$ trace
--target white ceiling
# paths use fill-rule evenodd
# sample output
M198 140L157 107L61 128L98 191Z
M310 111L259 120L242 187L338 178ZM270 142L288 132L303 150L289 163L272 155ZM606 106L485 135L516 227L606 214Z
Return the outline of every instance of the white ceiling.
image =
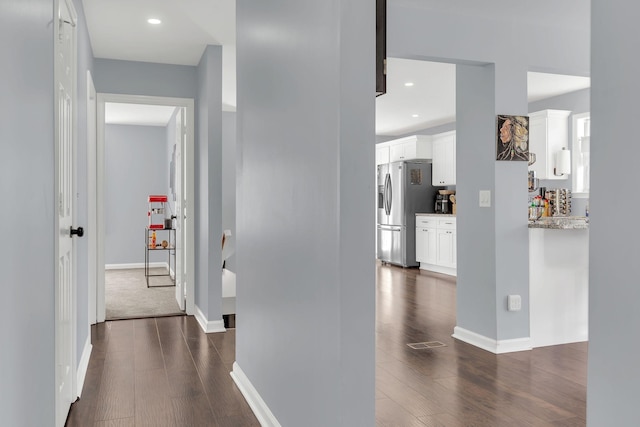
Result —
M101 58L188 65L197 65L206 45L223 45L223 110L236 111L235 43L235 0L82 0L87 21L94 57ZM387 68L387 94L376 99L376 134L394 136L455 121L455 65L393 58L389 58ZM537 73L529 73L528 80L530 102L589 87L589 78ZM147 19L152 17L162 19L162 24L156 26L147 23ZM129 118L131 122L145 123L141 115ZM405 87L404 82L413 81L414 87Z

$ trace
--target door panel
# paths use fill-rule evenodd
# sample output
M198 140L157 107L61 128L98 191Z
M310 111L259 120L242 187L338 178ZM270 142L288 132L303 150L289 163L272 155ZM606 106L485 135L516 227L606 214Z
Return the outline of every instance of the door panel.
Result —
M186 136L184 129L184 117L185 109L181 107L176 116L176 133L175 148L176 152L174 165L175 171L176 207L176 237L175 248L176 252L175 279L175 297L181 310L185 310L185 278L184 269L186 265L184 258L185 254L185 239L184 214L186 192L184 185L186 181L183 177L184 170L183 159L183 154L185 150Z
M377 258L382 261L387 262L391 262L391 256L393 232L389 229L378 226L378 239Z
M57 4L57 19L54 25L55 31L55 85L56 89L55 122L56 178L55 182L56 216L56 232L55 319L55 393L56 407L55 426L60 427L64 425L72 401L74 373L74 365L75 279L75 264L74 241L70 232L74 218L74 196L75 128L74 124L75 92L75 13L69 0L60 0Z

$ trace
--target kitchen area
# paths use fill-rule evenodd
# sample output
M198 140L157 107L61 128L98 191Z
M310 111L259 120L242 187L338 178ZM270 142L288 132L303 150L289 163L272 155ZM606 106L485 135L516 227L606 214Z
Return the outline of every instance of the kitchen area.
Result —
M529 113L528 205L522 207L523 220L528 215L529 243L529 296L507 301L507 310L520 310L519 304L529 304L531 348L584 341L588 341L588 275L589 247L588 214L590 134L589 129L589 113L574 114L570 111L545 109ZM406 268L416 267L424 271L457 276L457 229L456 158L456 134L454 130L430 135L413 135L376 144L377 190L377 258L382 262ZM491 194L484 201L481 193L479 203L491 206Z

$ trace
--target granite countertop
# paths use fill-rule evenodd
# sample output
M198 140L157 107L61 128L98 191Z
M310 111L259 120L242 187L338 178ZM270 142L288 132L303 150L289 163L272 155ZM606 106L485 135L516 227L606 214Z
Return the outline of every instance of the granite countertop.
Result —
M529 228L552 229L557 229L561 230L570 229L589 229L588 219L587 217L573 216L568 217L543 217L536 220L529 220L528 226Z
M457 215L449 214L430 213L417 213L414 215L419 216L417 215L425 216L429 216L446 217L454 217Z

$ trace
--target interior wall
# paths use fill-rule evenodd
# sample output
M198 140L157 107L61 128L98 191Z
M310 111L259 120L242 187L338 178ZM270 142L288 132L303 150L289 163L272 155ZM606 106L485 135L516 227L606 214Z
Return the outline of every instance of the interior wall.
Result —
M167 194L167 187L169 172L169 164L166 157L166 140L167 128L163 126L145 126L106 124L105 130L105 264L121 264L144 263L145 228L149 221L147 215L148 207L147 196L153 194ZM149 252L149 262L168 262L167 252ZM160 231L157 234L158 243L167 238L166 232ZM153 218L155 222L162 221L164 214Z
M196 219L195 265L196 285L195 304L208 321L222 321L221 237L222 233L222 82L222 46L207 46L197 68L197 85L196 158L195 203Z
M54 104L52 2L47 0L32 0L27 3L18 1L0 3L0 48L5 58L0 69L0 76L5 83L0 98L0 109L4 125L0 127L0 139L3 153L0 157L0 192L7 207L1 210L3 244L0 250L0 265L4 294L0 301L1 340L5 344L0 352L0 377L2 381L3 397L0 401L0 414L4 425L47 426L55 419L54 336L54 214Z
M281 425L330 426L374 425L374 233L374 146L374 80L375 2L361 0L331 2L280 0L264 7L248 2L237 3L238 158L237 269L237 363Z
M640 57L631 53L638 46L639 36L634 29L640 10L640 4L621 1L593 0L592 43L591 136L591 172L589 266L589 357L588 361L587 426L638 424L637 397L640 393L640 374L637 357L640 347L635 335L640 328L640 313L636 305L640 299L638 249L638 234L634 221L640 209L635 173L638 167L636 154L640 153L636 138L629 134L636 122L637 104L640 94L637 76L640 72Z
M470 65L493 64L495 68L493 126L496 114L527 114L527 71L554 72L577 75L589 75L589 10L581 0L569 0L561 5L549 0L515 6L504 0L492 0L480 3L467 0L462 0L454 6L430 2L390 1L388 5L388 30L387 55L393 57L441 61ZM495 275L479 286L491 290L496 304L482 307L463 295L458 302L458 312L468 315L464 328L474 332L477 325L488 324L496 319L495 333L486 337L498 342L529 337L528 311L508 312L506 308L506 295L519 294L523 299L523 308L528 305L528 240L526 215L519 214L527 202L527 186L518 184L526 182L526 164L509 164L487 160L488 164L468 169L458 167L458 225L462 230L466 222L494 232L485 236L486 241L495 241L495 246L475 254L479 262L465 263L463 254L459 253L458 274L459 288L472 288L489 264L495 265ZM492 189L491 222L483 223L463 212L463 205L478 207L478 191L464 191L461 186L464 181L473 182L478 167L493 167L494 177L492 182L481 183L488 189ZM476 144L479 137L474 127L464 130L459 118L456 124L458 149L464 151L464 144ZM458 232L458 248L473 246L472 234ZM482 135L495 141L495 129L490 136ZM426 40L438 41L425 44ZM464 280L472 281L465 286Z

